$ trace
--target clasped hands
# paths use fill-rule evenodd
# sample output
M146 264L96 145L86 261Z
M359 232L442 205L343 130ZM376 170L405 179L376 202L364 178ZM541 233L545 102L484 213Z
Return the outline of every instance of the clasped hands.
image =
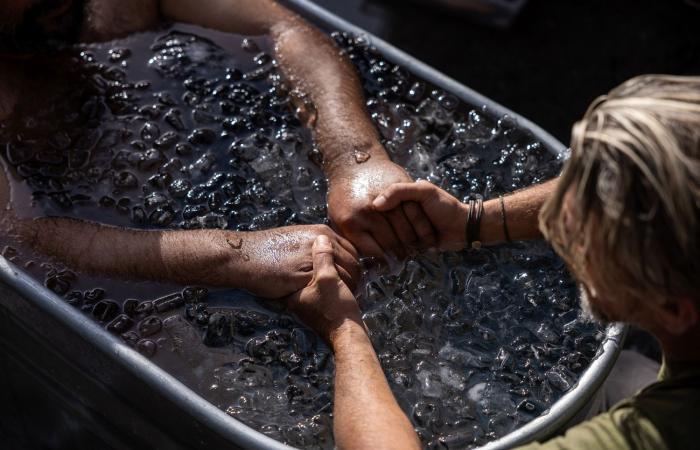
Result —
M464 244L464 226L467 214L466 206L449 194L426 181L413 182L403 169L388 160L367 161L352 168L329 185L328 203L329 216L342 237L326 226L289 227L301 238L294 255L281 256L280 262L295 260L284 285L288 309L329 342L340 325L348 321L361 322L361 315L353 293L360 275L359 255L373 257L385 262L404 258L412 252L429 249L449 250L462 248Z

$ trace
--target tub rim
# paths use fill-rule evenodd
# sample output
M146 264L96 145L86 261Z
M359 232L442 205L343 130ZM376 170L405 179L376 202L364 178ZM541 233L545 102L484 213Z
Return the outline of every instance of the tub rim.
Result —
M268 437L228 415L141 354L110 333L44 286L40 284L3 257L0 257L0 281L10 288L25 300L29 301L40 310L59 322L65 324L80 338L95 345L96 350L113 359L115 363L145 382L152 389L184 410L189 411L194 419L237 446L248 449L293 450L294 448Z

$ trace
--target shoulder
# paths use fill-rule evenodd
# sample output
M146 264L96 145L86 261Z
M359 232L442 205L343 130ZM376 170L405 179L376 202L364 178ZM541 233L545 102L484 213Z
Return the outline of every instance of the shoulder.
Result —
M608 412L599 415L568 430L563 436L557 437L543 443L535 443L519 448L520 450L663 450L667 448L656 427L633 407L621 405Z
M700 425L700 416L697 412L700 408L700 371L694 371L660 381L651 385L632 398L624 402L623 406L628 406L653 423L669 448L693 448L697 447L695 436L690 430L696 430Z
M158 26L161 22L159 0L89 0L86 5L86 19L83 30L82 40L87 42L104 41L124 37L136 32L149 30Z

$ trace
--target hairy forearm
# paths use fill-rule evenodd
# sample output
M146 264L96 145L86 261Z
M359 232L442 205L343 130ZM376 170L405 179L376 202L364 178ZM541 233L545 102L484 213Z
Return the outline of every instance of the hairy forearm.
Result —
M21 219L16 225L17 236L34 250L58 260L78 271L120 278L132 278L181 283L192 283L216 285L241 286L244 276L239 269L243 267L241 249L234 248L241 240L236 233L217 230L148 231L119 228L80 220L64 218Z
M161 0L162 13L170 19L193 23L223 31L255 35L268 34L274 39L275 56L281 70L295 97L312 104L312 111L301 116L310 116L308 123L324 156L324 168L328 176L332 178L340 174L342 168L354 163L354 151L366 152L373 159L384 159L389 158L380 143L378 134L366 111L361 83L354 67L327 36L273 0L205 0L195 3L184 0Z
M539 238L541 234L538 224L538 215L542 206L551 195L556 185L558 178L547 182L526 188L504 196L505 216L507 229L512 240L521 240ZM484 203L484 213L482 220L480 238L484 244L506 241L500 199L493 199Z
M369 339L362 325L354 321L347 321L331 336L331 344L335 353L336 372L335 376L334 431L336 444L339 449L388 449L407 450L420 448L419 441L411 424L399 407L390 389Z
M274 27L274 34L277 45L277 57L281 70L294 89L306 96L315 109L315 119L311 123L315 139L324 156L324 167L330 176L342 171L345 166L356 164L354 157L355 152L365 152L372 158L388 158L386 152L380 144L378 132L372 123L365 107L364 94L358 74L350 62L328 38L325 34L297 19L290 27L283 23Z

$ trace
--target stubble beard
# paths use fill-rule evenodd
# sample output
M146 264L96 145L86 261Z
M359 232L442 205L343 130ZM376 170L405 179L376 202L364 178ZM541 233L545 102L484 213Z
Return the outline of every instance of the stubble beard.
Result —
M588 291L583 285L579 285L579 291L580 305L583 318L591 322L604 326L609 325L612 321L602 310L591 301Z

